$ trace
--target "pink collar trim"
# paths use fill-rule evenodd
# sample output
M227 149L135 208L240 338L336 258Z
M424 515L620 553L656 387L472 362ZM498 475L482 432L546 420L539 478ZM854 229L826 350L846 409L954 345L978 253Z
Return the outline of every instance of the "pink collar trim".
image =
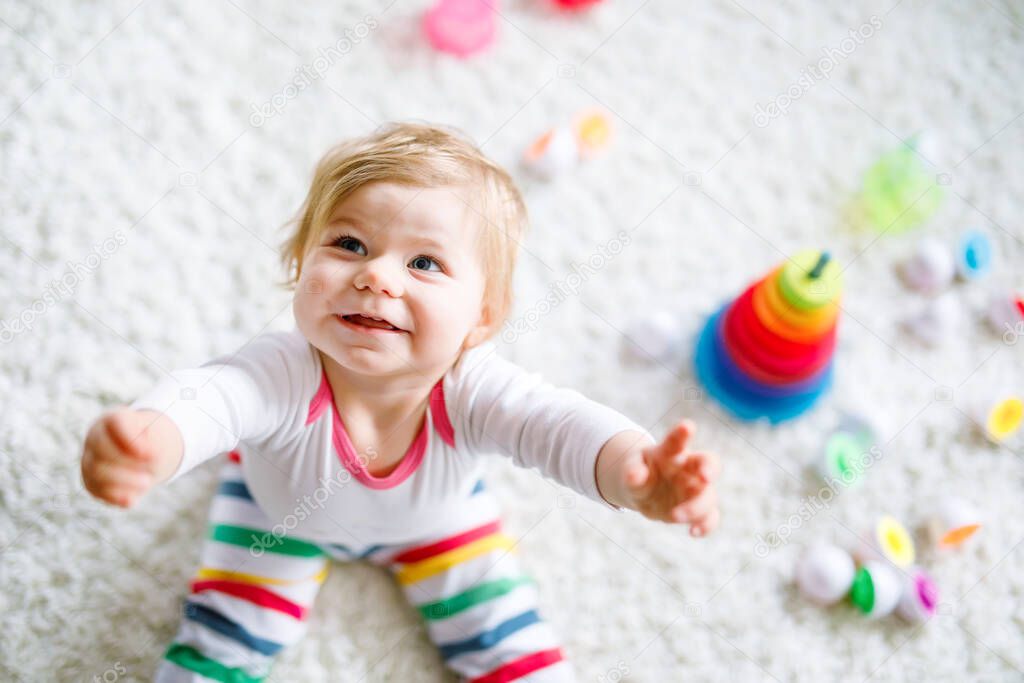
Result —
M429 422L444 442L454 448L454 431L446 409L442 377L431 390L427 414L422 428L395 470L381 478L369 473L364 462L359 456L348 435L333 399L333 394L325 370L322 370L320 386L310 402L306 422L306 426L318 420L329 407L332 414L332 439L335 450L343 466L362 484L373 489L385 489L397 486L407 479L420 466L426 451Z
M333 401L332 392L325 373L326 372L322 372L321 382L317 391L309 403L308 413L305 425L307 426L317 420Z
M442 379L436 383L431 392L430 399L430 412L432 421L435 429L444 442L451 448L455 448L455 438L454 429L449 418L446 406Z

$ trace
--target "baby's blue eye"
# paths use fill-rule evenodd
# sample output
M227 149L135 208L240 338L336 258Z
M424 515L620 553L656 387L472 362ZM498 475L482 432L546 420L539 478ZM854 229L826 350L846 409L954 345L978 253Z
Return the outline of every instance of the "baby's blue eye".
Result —
M367 253L366 252L365 248L359 240L348 236L343 236L334 241L334 245L343 249L357 252L359 254L361 249L363 254Z
M436 266L436 271L442 271L440 264L435 260L429 257L420 255L414 258L409 264L413 269L427 270L431 270L430 265Z

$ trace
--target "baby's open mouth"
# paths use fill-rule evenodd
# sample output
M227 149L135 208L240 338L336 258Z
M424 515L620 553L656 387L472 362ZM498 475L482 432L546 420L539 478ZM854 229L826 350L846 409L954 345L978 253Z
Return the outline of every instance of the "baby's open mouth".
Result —
M344 320L353 324L379 329L394 331L402 331L401 329L394 326L385 320L365 316L358 314L349 314L342 316Z

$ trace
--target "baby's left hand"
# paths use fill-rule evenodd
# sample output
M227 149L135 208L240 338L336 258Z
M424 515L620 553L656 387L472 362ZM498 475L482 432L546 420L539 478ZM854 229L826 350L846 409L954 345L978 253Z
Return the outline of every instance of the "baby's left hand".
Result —
M683 420L671 430L661 443L645 447L642 451L642 461L638 460L626 470L626 488L633 497L633 508L652 519L672 523L690 523L690 534L696 537L705 536L716 528L720 519L714 482L720 471L720 462L716 455L708 453L687 453L686 442L696 429L690 421Z

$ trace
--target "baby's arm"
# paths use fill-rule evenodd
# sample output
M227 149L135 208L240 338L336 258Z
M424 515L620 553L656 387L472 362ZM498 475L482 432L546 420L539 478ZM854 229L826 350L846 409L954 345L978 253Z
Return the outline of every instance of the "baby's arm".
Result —
M173 372L129 406L116 409L100 417L89 430L82 453L82 476L86 489L101 500L126 507L130 506L154 484L174 480L211 457L233 449L241 439L260 440L278 428L299 402L293 395L302 381L294 375L309 370L289 361L295 350L301 351L287 335L276 333L258 337L235 353L217 358L197 368Z
M590 400L574 390L556 387L544 381L539 373L531 373L497 355L494 345L489 342L464 353L445 381L446 403L455 428L456 447L483 454L497 452L510 457L516 465L531 468L595 501L605 503L597 487L594 466L599 450L616 434L626 431L643 432L643 428L617 411Z
M530 373L496 355L493 343L487 343L464 354L450 375L454 395L448 406L457 422L456 440L461 432L466 446L475 452L499 452L511 456L516 465L538 468L543 474L596 501L636 510L655 520L693 523L695 536L709 532L718 521L712 481L717 474L717 459L708 454L685 454L685 438L674 430L662 444L629 418L576 392L544 382L539 373Z

